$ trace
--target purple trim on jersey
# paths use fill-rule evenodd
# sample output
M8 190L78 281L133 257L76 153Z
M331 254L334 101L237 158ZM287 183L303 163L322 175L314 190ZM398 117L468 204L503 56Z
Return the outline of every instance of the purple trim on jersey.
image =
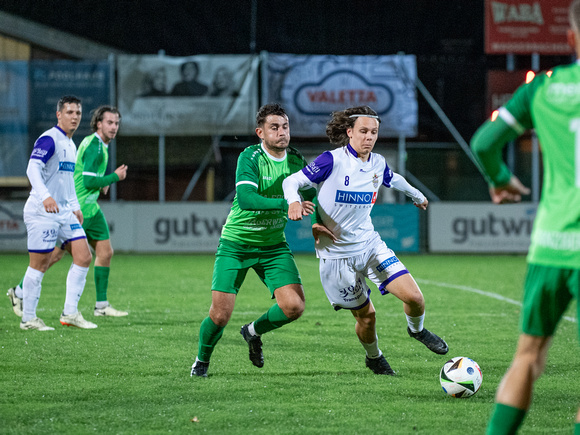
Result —
M48 136L40 136L35 143L31 154L30 159L36 159L40 160L46 164L49 159L53 156L55 149L55 143L52 137Z
M393 176L393 172L385 161L385 169L383 175L383 180L382 184L385 186L389 188L391 187L390 183L392 180Z
M350 143L348 144L347 145L347 149L353 156L357 158L359 157L357 151L352 147ZM371 161L372 157L372 153L370 153L367 161Z
M61 132L63 133L63 135L67 136L66 132L63 130L57 125L54 127Z
M389 293L386 289L385 289L387 285L395 279L405 274L407 274L410 272L406 269L404 269L392 275L378 287L382 295L390 294Z
M353 156L358 158L358 154L350 144L351 143L347 144L347 149Z
M312 182L317 184L323 182L331 175L333 167L333 158L332 154L328 150L320 155L312 162L301 170L307 178Z

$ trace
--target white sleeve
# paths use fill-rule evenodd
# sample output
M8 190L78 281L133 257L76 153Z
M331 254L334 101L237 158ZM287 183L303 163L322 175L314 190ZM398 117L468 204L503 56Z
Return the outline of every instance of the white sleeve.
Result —
M413 199L414 204L422 204L426 198L423 193L409 184L404 177L399 174L393 172L393 176L390 182L391 187L392 187L399 191L404 192L408 196Z
M29 160L29 161L26 173L32 187L41 199L43 201L51 196L45 183L42 176L42 170L45 165L41 160L34 158Z
M287 201L289 205L290 204L297 201L301 203L302 199L298 191L298 190L306 186L314 187L314 185L306 176L302 171L299 171L284 179L282 187L284 192L284 197Z

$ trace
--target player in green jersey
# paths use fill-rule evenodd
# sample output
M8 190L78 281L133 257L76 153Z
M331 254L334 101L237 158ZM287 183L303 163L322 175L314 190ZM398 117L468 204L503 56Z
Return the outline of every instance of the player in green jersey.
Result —
M211 355L232 314L237 294L249 269L253 268L277 302L258 319L242 327L240 332L248 344L250 361L259 368L264 364L260 335L278 328L299 318L304 311L304 294L299 273L284 234L287 218L288 205L283 195L282 182L284 178L306 166L306 161L297 150L289 146L290 134L288 116L279 104L266 104L259 109L256 118L256 133L262 143L247 147L239 156L236 173L236 193L231 210L224 225L216 255L212 283L212 303L209 310L209 316L202 321L200 328L198 353L191 371L192 376L206 377ZM314 207L311 201L315 195L314 188L304 192L303 213L307 215L313 213Z
M580 65L576 63L555 68L549 73L536 76L534 80L519 87L509 102L499 110L499 115L494 121L488 120L474 135L471 145L489 183L493 203L517 202L530 191L508 170L501 157L504 145L529 129L534 127L542 147L544 167L543 187L532 234L528 257L528 268L524 288L524 297L520 322L521 332L513 361L498 388L495 405L486 433L495 435L515 433L521 424L530 406L534 384L544 370L548 350L557 325L572 299L580 296ZM568 40L578 55L580 51L580 0L575 0L570 7L569 19L572 27L568 32ZM580 435L580 410L576 417L575 434Z
M93 112L90 124L94 133L86 137L81 143L78 149L74 173L75 189L84 219L82 225L88 240L95 252L94 278L96 287L96 305L94 311L94 316L127 316L128 312L115 309L108 303L107 294L110 266L113 251L110 240L109 228L104 215L97 201L101 192L107 194L110 184L126 179L127 165L121 165L111 174L105 175L108 162L108 145L116 137L121 116L116 107L105 105L97 108ZM22 283L8 290L8 294L13 305L14 311L17 315L22 315L18 308L21 304L19 293ZM49 267L61 259L70 245L56 247L52 254Z

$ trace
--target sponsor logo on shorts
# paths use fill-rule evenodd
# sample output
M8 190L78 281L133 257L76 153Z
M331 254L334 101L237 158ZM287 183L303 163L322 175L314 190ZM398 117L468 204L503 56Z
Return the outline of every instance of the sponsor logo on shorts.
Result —
M52 229L50 230L43 230L42 235L42 239L43 243L56 243L57 231Z
M383 271L392 265L399 262L399 259L395 256L393 256L387 259L377 266L377 271L381 272Z
M350 204L373 204L376 202L377 192L361 192L347 191L337 190L335 200L335 202L339 203Z
M351 302L357 300L359 296L363 289L362 281L360 279L353 285L339 289L339 293L345 302Z
M70 172L74 172L75 167L75 163L73 162L65 161L61 161L63 162L59 162L59 170L61 171Z
M72 229L70 230L77 230L82 228L83 227L79 224L71 224L70 228Z

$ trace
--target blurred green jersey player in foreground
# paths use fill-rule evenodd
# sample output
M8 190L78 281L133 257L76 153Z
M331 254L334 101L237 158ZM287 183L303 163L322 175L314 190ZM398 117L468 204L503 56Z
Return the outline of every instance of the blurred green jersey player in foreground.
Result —
M550 72L536 76L534 80L519 87L509 102L500 109L497 119L485 123L474 135L471 145L489 183L493 202L499 204L519 201L529 191L508 169L501 158L504 145L529 129L534 128L540 141L543 154L544 172L542 193L535 221L527 260L528 265L520 323L521 331L514 359L497 390L495 407L487 428L488 435L513 434L518 430L531 404L534 384L544 370L548 350L557 325L572 299L578 299L580 292L580 63L556 67ZM569 13L571 28L568 32L568 41L578 54L580 50L580 1L576 0L571 4ZM580 435L580 410L576 417L575 434Z

